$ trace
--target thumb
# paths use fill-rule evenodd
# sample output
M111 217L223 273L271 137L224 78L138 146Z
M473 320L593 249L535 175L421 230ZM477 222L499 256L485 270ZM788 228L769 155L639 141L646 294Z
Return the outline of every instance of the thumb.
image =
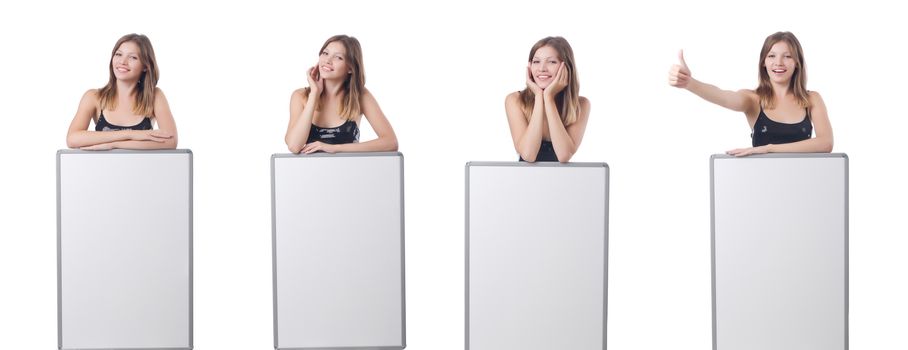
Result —
M685 68L688 68L684 58L683 51L683 49L679 51L678 57L680 65Z

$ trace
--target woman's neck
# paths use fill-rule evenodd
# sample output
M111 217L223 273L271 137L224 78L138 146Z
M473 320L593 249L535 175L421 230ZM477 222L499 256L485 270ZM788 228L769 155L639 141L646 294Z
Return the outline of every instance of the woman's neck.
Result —
M137 81L129 81L117 80L117 92L118 96L125 98L131 97L136 93Z
M325 93L326 97L334 97L339 95L343 87L343 81L339 81L325 80Z
M787 97L790 93L788 83L784 84L772 83L772 89L774 96L777 100L781 100Z

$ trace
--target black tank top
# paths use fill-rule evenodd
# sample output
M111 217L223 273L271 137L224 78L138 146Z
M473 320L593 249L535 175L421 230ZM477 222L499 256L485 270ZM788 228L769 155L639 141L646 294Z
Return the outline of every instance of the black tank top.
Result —
M309 136L306 143L311 143L316 141L320 141L327 144L342 144L358 142L359 136L359 131L357 123L351 120L348 120L340 126L328 128L323 128L313 124L310 129Z
M130 130L149 130L153 129L150 117L146 117L141 121L139 123L132 126L121 126L112 124L108 122L104 116L102 111L99 118L95 128L96 131L107 131Z
M776 122L770 119L764 112L761 105L760 113L756 121L751 135L753 148L770 144L780 144L791 143L809 139L811 138L812 130L812 125L810 119L809 110L807 110L805 117L802 121L792 124Z
M537 154L536 161L549 162L557 162L558 160L553 145L551 141L542 140L539 151ZM519 161L526 161L521 157L519 157Z

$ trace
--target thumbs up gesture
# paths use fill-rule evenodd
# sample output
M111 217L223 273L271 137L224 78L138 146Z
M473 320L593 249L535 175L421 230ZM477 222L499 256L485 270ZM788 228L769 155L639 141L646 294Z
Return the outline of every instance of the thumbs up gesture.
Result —
M679 53L679 63L672 66L669 72L669 80L668 78L669 85L679 88L686 88L691 80L691 73L684 59L683 54L683 49Z

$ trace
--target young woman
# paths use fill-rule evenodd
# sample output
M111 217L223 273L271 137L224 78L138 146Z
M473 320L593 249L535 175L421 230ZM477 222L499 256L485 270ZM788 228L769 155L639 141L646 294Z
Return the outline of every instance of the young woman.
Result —
M395 151L398 147L396 136L390 124L380 108L375 98L366 88L361 46L356 38L345 35L337 35L328 39L321 48L317 65L308 70L308 87L296 90L292 94L290 104L290 118L285 138L288 148L292 153L339 152ZM377 135L377 139L359 143L359 125L364 114Z
M752 147L729 150L728 154L736 156L774 152L831 152L833 145L833 134L825 105L819 93L806 90L806 67L802 48L796 37L791 32L778 32L767 37L762 48L758 65L759 84L756 90L727 91L691 78L691 72L683 59L683 52L679 53L679 64L674 65L669 72L669 85L686 89L708 101L726 108L744 113L752 131ZM816 136L811 138L812 131Z
M167 101L162 91L156 87L159 75L153 48L148 38L140 34L128 34L119 39L113 49L109 66L109 81L105 87L88 90L83 96L75 116L72 121L67 134L67 147L91 150L105 150L118 148L133 149L174 149L177 145L177 129ZM87 130L92 120L96 126L94 131ZM155 122L160 129L154 129Z
M579 83L572 48L563 37L547 37L538 41L530 50L526 73L526 86L524 90L512 93L506 97L505 106L514 146L522 161L532 162L539 161L549 161L568 162L577 150L582 140L588 120L590 109L590 102L586 98L579 95Z

